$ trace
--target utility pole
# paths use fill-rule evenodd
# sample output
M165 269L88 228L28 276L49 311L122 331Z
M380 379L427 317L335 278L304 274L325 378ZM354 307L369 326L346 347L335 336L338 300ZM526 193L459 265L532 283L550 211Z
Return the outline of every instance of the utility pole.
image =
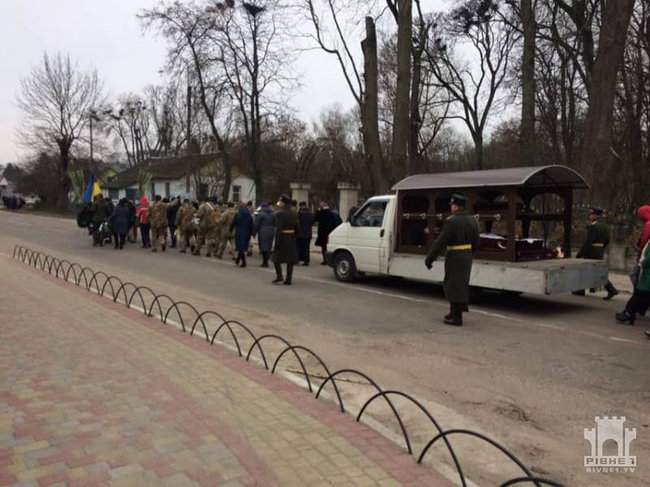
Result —
M93 132L93 121L99 121L100 119L95 109L89 109L88 114L89 118L90 142L90 158L91 168L94 160L94 155Z
M192 91L190 70L188 66L187 75L187 136L187 145L186 149L187 155L190 155L191 147L191 130L192 108Z

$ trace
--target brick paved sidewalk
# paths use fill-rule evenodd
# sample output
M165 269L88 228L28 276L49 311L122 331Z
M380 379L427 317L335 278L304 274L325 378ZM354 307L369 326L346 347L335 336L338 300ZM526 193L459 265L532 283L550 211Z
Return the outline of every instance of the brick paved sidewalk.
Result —
M449 485L427 467L417 466L412 458L371 430L338 413L334 406L317 401L295 386L206 343L77 288L55 280L2 257L0 264L11 280L0 296L0 485L43 486L96 486L285 485L308 486L331 485Z

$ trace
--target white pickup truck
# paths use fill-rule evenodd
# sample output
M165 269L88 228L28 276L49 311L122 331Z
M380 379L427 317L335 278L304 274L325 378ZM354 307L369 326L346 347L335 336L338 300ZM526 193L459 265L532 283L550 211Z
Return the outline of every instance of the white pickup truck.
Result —
M398 198L394 195L372 197L366 201L350 219L335 229L330 235L327 258L338 281L352 282L362 273L401 277L416 280L440 283L444 278L444 263L439 259L430 272L424 265L424 255L396 252L397 216ZM474 287L521 293L548 295L560 294L585 289L602 287L607 282L608 270L606 262L593 260L556 258L518 262L474 259L470 284Z

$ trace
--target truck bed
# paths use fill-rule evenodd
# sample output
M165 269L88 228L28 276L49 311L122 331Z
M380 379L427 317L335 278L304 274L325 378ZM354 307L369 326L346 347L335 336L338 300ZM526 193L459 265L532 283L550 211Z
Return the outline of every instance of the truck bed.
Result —
M608 270L607 264L603 261L580 259L558 259L522 262L506 262L475 259L473 264L470 285L477 287L534 294L552 295L566 293L583 289L600 288L607 282ZM432 270L428 271L424 265L424 256L407 254L394 254L390 262L389 274L397 276L433 282L442 282L444 278L444 258L436 261Z

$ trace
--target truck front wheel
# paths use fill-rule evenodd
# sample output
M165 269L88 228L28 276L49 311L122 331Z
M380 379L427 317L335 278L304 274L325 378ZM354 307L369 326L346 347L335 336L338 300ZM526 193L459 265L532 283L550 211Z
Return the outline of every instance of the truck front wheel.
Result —
M336 279L343 282L353 282L358 278L358 274L353 256L347 252L339 252L334 257L334 271Z

